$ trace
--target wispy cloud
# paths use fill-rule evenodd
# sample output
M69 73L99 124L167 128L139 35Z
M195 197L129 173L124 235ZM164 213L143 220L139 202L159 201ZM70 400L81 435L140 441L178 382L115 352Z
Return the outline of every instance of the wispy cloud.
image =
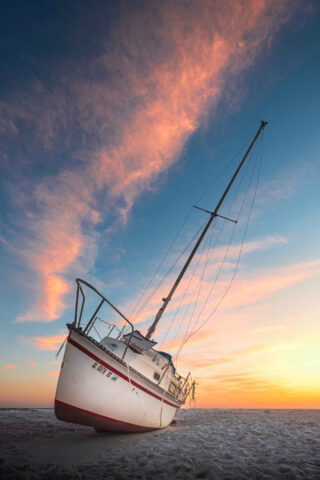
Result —
M142 192L153 187L160 174L167 171L179 157L188 138L199 126L209 109L212 113L218 101L228 91L231 79L252 65L262 47L268 45L283 22L287 21L292 9L290 2L248 0L244 2L225 2L218 5L209 1L197 2L173 2L165 1L146 5L142 10L123 14L102 54L89 58L85 65L66 65L63 73L55 72L55 87L48 86L37 80L9 103L2 105L4 119L1 127L11 135L19 135L19 124L33 126L39 141L47 149L54 148L55 144L75 145L76 167L70 166L54 177L40 182L29 196L21 193L19 201L23 204L27 199L27 227L30 234L24 240L24 259L37 276L37 293L32 306L18 317L18 321L51 321L57 319L65 308L65 296L69 292L68 273L74 264L86 270L92 268L97 252L97 234L95 228L108 213L116 211L121 221L125 222L133 204Z
M284 175L282 172L272 179L261 185L257 193L256 204L264 204L276 202L280 200L285 200L291 197L300 189L309 183L317 175L317 171L314 164L309 163L305 162L295 162L295 168L290 171L285 171L285 182L284 179Z
M4 364L2 368L0 369L6 369L15 370L26 367L36 367L37 365L38 364L34 361L30 360L30 361L24 364L16 365L18 364Z
M61 360L57 360L49 362L50 365L61 365Z
M237 351L234 353L237 355L244 356L242 355L259 354L270 353L280 351L284 351L291 350L297 348L297 345L291 343L291 344L280 343L274 342L276 343L268 344L263 344L253 345Z
M198 299L200 303L205 299L213 283L216 274L221 270L222 275L219 280L215 285L215 291L220 295L227 282L220 280L235 269L237 259L241 248L242 253L242 257L247 254L259 251L266 251L271 248L275 248L285 244L287 240L283 237L279 236L267 236L266 238L254 241L246 242L242 244L226 245L222 245L217 248L211 248L204 254L196 254L192 263L198 266L192 274L192 267L179 286L167 310L168 312L173 311L177 308L185 306L195 301L195 295L201 282L203 284ZM153 285L145 292L140 302L144 309L137 308L132 318L135 322L141 322L155 315L159 307L159 303L158 299L166 296L172 285L175 279L174 275L170 275L155 291ZM154 284L162 282L160 278L155 278ZM130 306L126 306L124 311L131 311Z
M241 249L241 255L249 254L249 253L261 251L265 251L269 249L278 247L287 243L287 239L285 237L277 235L273 236L270 235L262 239L246 242L242 244L233 244L228 247L225 245L213 249L208 252L208 258L205 256L196 255L195 259L199 258L198 259L203 262L208 260L208 263L213 263L216 268L217 264L215 262L223 260L225 256L227 248L227 259L229 262L233 261L238 258L240 247ZM231 268L234 266L234 263L228 263Z
M265 302L273 295L277 295L284 290L299 284L311 278L316 278L320 273L320 259L313 262L306 262L268 270L263 273L255 272L255 274L247 275L244 269L235 281L228 295L223 299L230 280L223 278L215 283L214 293L212 289L212 283L208 280L202 284L200 294L198 294L199 274L194 276L188 287L188 295L183 297L182 292L178 293L178 299L169 304L167 317L163 317L162 331L159 335L160 340L170 327L169 336L163 348L169 348L171 352L180 347L181 343L185 340L184 349L191 347L195 343L201 344L203 352L206 339L210 342L209 351L216 341L215 335L216 331L216 310L218 304L219 322L227 322L235 328L240 324L242 329L249 322L257 319L265 309L261 302ZM245 347L239 354L243 355L265 351L277 351L295 348L294 344L276 342L272 344L261 344ZM287 319L279 319L279 325L275 326L264 325L259 328L250 326L250 334L265 334L269 331L280 329L282 323ZM259 305L259 312L252 310L241 310L254 305ZM172 318L177 308L180 308L178 314L174 317L175 321L171 324ZM150 314L151 308L146 304L146 312ZM187 289L187 281L181 288ZM166 287L172 284L169 278ZM233 355L237 352L228 352Z
M17 370L18 366L17 368L17 365L11 364L4 364L4 368L13 370Z
M40 337L36 337L26 340L30 343L34 345L37 349L42 350L53 350L53 351L57 350L65 339L67 335L56 335L54 336Z
M26 365L26 366L35 367L37 366L37 363L36 362L31 360L32 361L29 361Z

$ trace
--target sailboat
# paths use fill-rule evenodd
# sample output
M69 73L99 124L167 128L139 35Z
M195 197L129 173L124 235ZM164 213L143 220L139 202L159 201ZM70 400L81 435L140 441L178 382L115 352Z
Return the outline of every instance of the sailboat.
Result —
M140 333L123 313L90 283L80 279L76 280L77 286L74 321L67 324L69 331L57 386L55 401L55 415L60 420L92 427L99 431L142 432L165 428L172 422L177 412L184 404L190 394L194 397L195 383L190 373L183 377L176 370L170 354L157 350L155 342L152 337L161 318L213 221L217 217L227 218L220 215L220 209L230 189L260 134L268 122L262 121L252 141L213 212L207 211L209 218L171 289L161 306L146 334ZM108 305L124 324L123 328L102 319L98 315L102 308ZM95 304L92 315L83 318L88 295L91 298L88 302L92 308L92 298L95 297ZM103 336L99 333L99 323L108 329L107 334ZM95 331L99 336L94 337Z

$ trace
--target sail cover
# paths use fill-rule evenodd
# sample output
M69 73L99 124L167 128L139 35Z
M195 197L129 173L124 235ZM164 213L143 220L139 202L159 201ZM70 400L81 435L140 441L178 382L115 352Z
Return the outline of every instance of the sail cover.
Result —
M176 369L172 360L172 356L168 353L166 352L160 351L157 353L161 353L160 354L168 359L169 363L172 367L175 374Z
M152 347L158 343L148 339L147 339L138 331L134 331L134 332L127 334L123 336L123 340L131 346L138 349L140 351L146 351L150 349Z

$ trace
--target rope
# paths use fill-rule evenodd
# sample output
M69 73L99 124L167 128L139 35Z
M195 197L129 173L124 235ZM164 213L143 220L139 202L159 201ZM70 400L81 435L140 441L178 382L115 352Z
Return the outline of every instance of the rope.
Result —
M179 304L173 316L164 336L159 345L159 347L163 345L165 341L175 319L177 315L180 310L181 306L189 288L192 279L196 269L195 269L191 278L190 279ZM198 203L208 192L227 169L244 148L248 142L248 140L232 158L228 164L223 168L215 179L198 199L195 203ZM170 349L176 338L183 322L186 316L188 309L187 308L180 322L176 333L171 341L169 348ZM217 221L215 219L207 238L210 236L209 249L208 247L207 256L208 256L210 250L213 231L216 226ZM242 181L242 179L233 197L229 211L232 209L233 205ZM207 264L207 258L204 267L203 272L199 284L199 289L198 293L197 298L200 293L201 287L201 280L205 272ZM189 328L194 312L196 305L197 300L196 300L190 320L188 326L187 331L188 333ZM245 168L245 172L248 167L248 163ZM220 238L220 231L218 238ZM226 223L224 221L223 225Z
M193 304L193 309L189 320L187 329L185 334L185 338L188 334L189 330L197 304L202 285L202 282L205 271L208 264L208 258L211 247L211 244L214 230L213 225L210 232L208 236L209 240L209 245L207 251L206 257L202 271L198 284L198 288L195 301Z
M205 250L206 245L208 241L209 236L208 235L202 248L201 254L198 256L198 260L189 279L181 301L179 305L179 310L185 297L189 290L192 281L197 269L203 254ZM175 334L171 340L169 348L170 351L174 342L177 337L181 327L184 322L185 319L188 311L190 307L190 303L183 315L178 325L178 327ZM173 319L170 323L172 324ZM211 230L213 227L212 225Z
M234 195L231 203L227 212L227 216L229 216L234 204L246 173L249 167L249 163L248 163L244 172L241 178L236 191ZM215 279L215 280L213 284L209 293L208 294L204 304L205 306L210 296L211 292L214 288L221 270L222 266L222 264ZM220 237L223 231L223 228L219 231L219 233L214 243L213 250L215 249L217 244L218 244ZM195 328L195 326L198 322L203 311L204 307L203 307L199 313L196 320L195 319L194 325L191 331ZM236 225L234 223L231 237L229 241L228 250L232 241L235 230ZM188 329L187 331L182 342L183 343L185 342L188 334ZM179 353L180 349L179 349L176 355L175 360L178 358ZM225 220L223 220L223 227L228 222ZM224 261L226 257L226 253L224 259ZM200 287L201 289L201 284Z
M262 134L261 147L260 162L258 168L258 172L253 198L250 206L249 213L245 227L239 252L237 259L235 268L233 274L227 287L224 293L219 301L215 307L212 311L199 327L192 331L182 343L179 349L175 358L177 360L180 352L183 347L191 337L201 329L210 319L219 307L223 301L230 289L235 277L238 270L240 259L242 253L244 242L247 232L248 227L251 217L254 203L260 178L262 164L263 148L263 136ZM239 219L246 197L247 199L248 189L246 195L242 203L239 213L238 219ZM205 306L213 288L212 287L207 298ZM254 170L253 171L249 183L250 186L251 182ZM231 239L232 240L235 228L234 227ZM226 254L225 256L222 265L223 266L225 262ZM199 315L201 315L203 311L204 307L203 307ZM231 244L230 240L228 247L227 252ZM215 280L213 287L217 280L217 276ZM219 275L222 268L220 266Z
M229 252L230 247L235 233L236 227L234 223L232 232L227 248L225 252L224 257L217 274L214 282L208 294L205 302L201 310L198 315L198 317L195 323L194 328L198 322L209 299L213 290L214 290L216 283L217 282L224 265ZM250 187L255 169L255 163L253 163L253 166L247 187L245 196L242 199L237 217L237 223L239 219L247 198ZM232 208L234 204L232 204L229 210L228 215L229 215ZM238 192L240 188L240 184L238 190ZM235 199L237 197L234 197L234 201ZM242 184L242 178L241 181Z
M133 315L133 319L137 314L139 312L134 313L138 306L142 300L152 282L162 266L168 255L173 246L180 234L192 213L192 208L191 208L188 213L182 225L176 234L174 238L168 248L160 263L147 284L143 290L142 294L133 308L129 316L130 320Z
M148 302L155 292L161 285L164 282L161 282L154 288L152 292L139 308L138 307L157 274L161 268L169 253L190 217L193 210L193 208L191 208L186 217L182 225L171 243L157 268L149 281L143 290L143 291L137 302L133 308L129 316L129 320L134 320L137 316L142 310ZM217 176L197 199L195 203L197 203L211 190L214 185L222 175L231 165L248 143L249 140L246 141L239 150L231 159L219 173ZM164 280L168 275L177 262L175 262L171 268L167 273L163 279ZM179 258L179 260L185 251L185 249ZM202 229L202 225L199 231Z
M128 379L131 386L134 390L142 406L143 412L144 410L144 415L147 419L147 420L153 424L155 424L154 420L150 418L144 404L142 397L140 397L139 391L132 385L130 376L130 372L128 363L126 364L128 375Z
M151 292L143 304L136 313L134 317L136 317L150 300L156 292L161 286L170 273L189 247L190 245L203 228L206 222L205 220L197 231L193 236L187 245L178 257L173 264L168 270L167 272L161 280L155 287Z
M211 245L212 238L214 229L212 227L210 234L210 239L209 246L206 259L201 277L199 280L198 293L197 291L196 299L194 303L193 309L185 335L183 341L184 341L188 334L191 322L195 311L202 286L202 282L205 271L208 264L208 257ZM233 196L230 206L228 210L227 215L229 217L233 207L244 178L249 167L250 162L248 162L238 184L237 188ZM223 230L223 228L220 231L214 244L213 251L219 240L221 234ZM198 316L194 326L196 325L203 310L203 308ZM225 219L223 222L223 226L228 222ZM235 228L235 223L232 231L234 232ZM205 303L207 303L208 298L207 298ZM194 327L190 330L192 331Z

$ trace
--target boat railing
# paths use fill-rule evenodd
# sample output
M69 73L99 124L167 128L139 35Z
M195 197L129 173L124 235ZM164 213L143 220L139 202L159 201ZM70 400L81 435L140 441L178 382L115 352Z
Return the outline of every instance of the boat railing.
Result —
M110 337L115 339L118 340L121 338L124 333L127 326L122 326L124 327L120 328L114 323L111 323L97 316L96 316L92 323L92 324L89 330L85 333L89 334L90 330L93 329L96 333L99 338L100 342L105 336ZM101 333L102 329L100 327L104 327L104 330L102 334Z
M74 322L73 323L75 327L82 328L81 324L82 320L86 297L83 286L87 287L99 297L100 301L90 318L83 329L83 334L89 335L90 331L94 330L101 341L102 337L97 327L97 322L103 325L109 329L106 336L111 336L112 333L116 334L118 339L122 336L126 328L129 327L129 335L131 336L134 330L133 324L100 292L93 286L89 283L81 279L76 279L77 287ZM99 317L98 314L104 304L106 304L112 308L127 324L120 328L114 323L109 322ZM127 345L122 357L123 359L127 351L128 345Z
M189 372L187 376L185 378L180 376L179 380L180 382L179 394L181 394L183 398L184 402L190 393L191 392L194 381L191 375L191 372Z

